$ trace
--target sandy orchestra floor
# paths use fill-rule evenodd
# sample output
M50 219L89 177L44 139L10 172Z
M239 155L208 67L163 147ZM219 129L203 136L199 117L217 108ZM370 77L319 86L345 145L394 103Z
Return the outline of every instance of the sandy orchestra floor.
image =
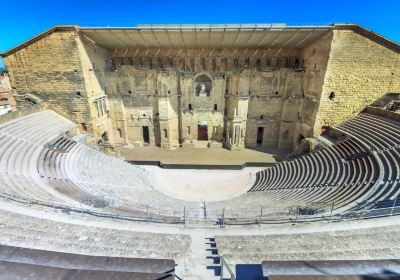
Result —
M248 190L254 183L256 172L265 168L247 168L240 170L206 170L184 169L165 169L155 166L141 166L151 174L151 184L159 191L174 197L186 200L203 202L216 201L228 199L238 196Z

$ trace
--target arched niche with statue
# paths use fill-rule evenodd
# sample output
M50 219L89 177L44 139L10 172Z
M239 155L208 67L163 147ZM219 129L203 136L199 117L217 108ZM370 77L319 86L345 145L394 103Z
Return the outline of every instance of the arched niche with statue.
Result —
M209 97L211 93L212 89L212 80L211 76L206 73L200 73L194 77L194 92L196 97Z

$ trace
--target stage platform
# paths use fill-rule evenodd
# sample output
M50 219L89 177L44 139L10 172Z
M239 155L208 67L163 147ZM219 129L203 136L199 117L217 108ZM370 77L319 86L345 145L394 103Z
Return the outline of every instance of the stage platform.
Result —
M153 146L146 146L144 147L136 147L132 149L124 148L120 149L121 156L127 161L137 164L144 165L157 165L163 168L180 169L242 169L246 167L266 167L271 166L278 162L283 160L289 152L288 150L265 149L252 150L254 149L243 149L239 151L232 151L222 148L178 148L174 150L168 150Z

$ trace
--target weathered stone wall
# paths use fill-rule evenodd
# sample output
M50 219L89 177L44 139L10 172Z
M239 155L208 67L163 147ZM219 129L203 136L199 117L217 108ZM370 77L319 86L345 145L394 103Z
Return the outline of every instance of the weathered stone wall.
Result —
M224 112L225 102L224 97L226 85L225 80L220 76L212 76L205 71L201 71L195 75L187 75L180 78L180 84L181 100L180 108L181 114L182 140L187 141L198 140L198 124L200 123L207 124L207 128L208 140L212 140L222 142L223 138L224 118ZM195 79L202 75L206 75L211 80L211 91L209 96L196 96L195 89Z
M179 123L180 108L179 107L179 78L175 72L169 72L167 73L159 73L157 77L158 106L158 110L159 116L158 116L160 132L160 141L161 147L165 148L169 148L178 147L180 138Z
M108 131L112 136L112 143L117 146L123 146L129 143L129 137L128 133L129 131L127 126L128 124L127 118L130 118L130 121L133 121L132 115L127 112L123 103L122 99L114 99L108 98L108 109L110 121L110 127ZM131 139L133 143L135 139Z
M235 71L228 72L226 75L226 105L225 109L226 113L226 124L225 140L227 146L232 149L245 146L245 141L247 134L246 128L247 126L249 104L251 83L251 77L253 77L254 73L258 73L261 71L254 69L245 69L239 72Z
M124 65L110 71L106 75L104 81L104 88L109 100L110 100L119 106L113 106L109 108L110 117L114 132L117 138L125 138L125 144L143 144L143 130L146 126L149 131L149 144L154 145L160 145L159 123L157 79L157 72L154 70L149 70L143 71L128 65ZM126 113L124 119L120 114L121 110ZM121 116L117 120L114 116ZM119 137L122 133L125 137ZM117 144L122 144L120 140ZM116 101L121 100L121 102Z
M332 39L333 33L329 32L314 42L309 46L301 51L301 55L304 62L304 70L305 68L302 97L302 101L298 110L298 120L293 134L293 146L296 146L300 144L301 139L312 137L315 133L314 128L315 120L321 98L321 94L328 62Z
M351 30L334 30L332 43L324 84L321 93L321 100L314 128L315 134L319 134L320 128L324 125L336 125L355 115L376 99L388 92L400 92L400 54L383 45L376 42Z
M4 74L4 75L0 73L0 115L6 114L7 113L16 111L16 103L15 99L12 94L12 90L11 85L8 74Z
M249 95L250 99L249 104L246 137L246 145L251 146L257 145L257 139L258 129L263 127L262 143L260 145L274 147L284 147L291 146L293 137L293 129L298 119L298 112L301 108L302 93L304 74L302 71L297 71L287 68L273 70L266 72L255 72L251 73L249 81L250 88Z
M0 73L0 93L7 93L11 91L11 85L10 83L9 76L5 74L4 75Z
M167 51L162 49L135 49L121 50L115 49L113 53L112 71L107 75L105 85L107 95L111 98L122 98L126 113L131 116L127 118L128 139L130 143L143 143L143 126L147 127L155 133L150 132L150 144L159 144L164 147L172 147L186 141L198 140L198 123L207 124L208 140L223 141L231 141L240 146L257 146L257 129L262 126L264 133L261 145L285 148L293 146L295 136L294 132L302 113L304 94L304 87L309 76L304 71L301 50L289 49L251 50L190 50L172 49ZM211 91L208 96L196 96L196 79L201 76L209 77Z
M99 46L82 34L77 44L80 55L82 68L82 73L85 81L85 85L88 110L89 110L91 118L90 119L89 126L94 137L98 138L107 134L106 138L113 144L121 141L115 132L115 128L112 128L112 122L109 116L108 100L106 95L105 86L106 78L111 69L111 55L110 51Z
M300 51L295 49L263 48L230 49L226 48L218 49L190 49L168 48L161 49L155 48L131 48L129 49L117 49L113 50L113 66L116 68L126 65L130 65L138 69L162 69L164 70L171 69L188 72L197 73L202 71L211 72L221 72L232 71L239 72L246 69L255 69L260 70L277 69L287 67L294 68Z
M356 114L377 98L388 92L400 92L400 57L398 52L349 29L332 30L304 49L174 49L140 48L106 50L74 29L68 29L51 33L4 58L20 108L31 108L33 103L38 103L67 117L85 127L97 137L104 136L117 145L144 144L145 131L149 131L148 144L172 149L184 141L198 140L198 123L207 124L208 140L222 141L229 145L236 145L240 147L261 145L270 147L289 148L298 145L300 140L319 134L321 126L337 124ZM207 93L199 95L197 79L205 80Z
M299 139L312 136L315 117L317 112L329 54L332 35L328 33L303 50L298 50L297 56L299 61L295 62L298 66L281 68L276 69L272 68L267 72L254 72L250 77L250 90L249 117L247 122L246 137L246 145L251 146L257 145L257 137L258 131L261 127L263 133L261 145L266 146L284 148L292 148L299 144Z
M79 36L77 32L72 30L55 32L3 58L5 65L8 69L12 87L16 90L18 104L17 105L19 109L25 109L29 110L34 102L38 100L44 103L46 107L53 110L77 123L89 123L91 118L88 103L88 94L86 90L81 61L80 53L78 49Z

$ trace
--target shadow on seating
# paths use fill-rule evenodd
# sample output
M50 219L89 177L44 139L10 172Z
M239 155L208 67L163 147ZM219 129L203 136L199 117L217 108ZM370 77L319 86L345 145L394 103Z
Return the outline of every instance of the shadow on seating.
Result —
M236 279L239 280L266 280L269 278L263 277L263 275L262 264L237 264L236 267Z

